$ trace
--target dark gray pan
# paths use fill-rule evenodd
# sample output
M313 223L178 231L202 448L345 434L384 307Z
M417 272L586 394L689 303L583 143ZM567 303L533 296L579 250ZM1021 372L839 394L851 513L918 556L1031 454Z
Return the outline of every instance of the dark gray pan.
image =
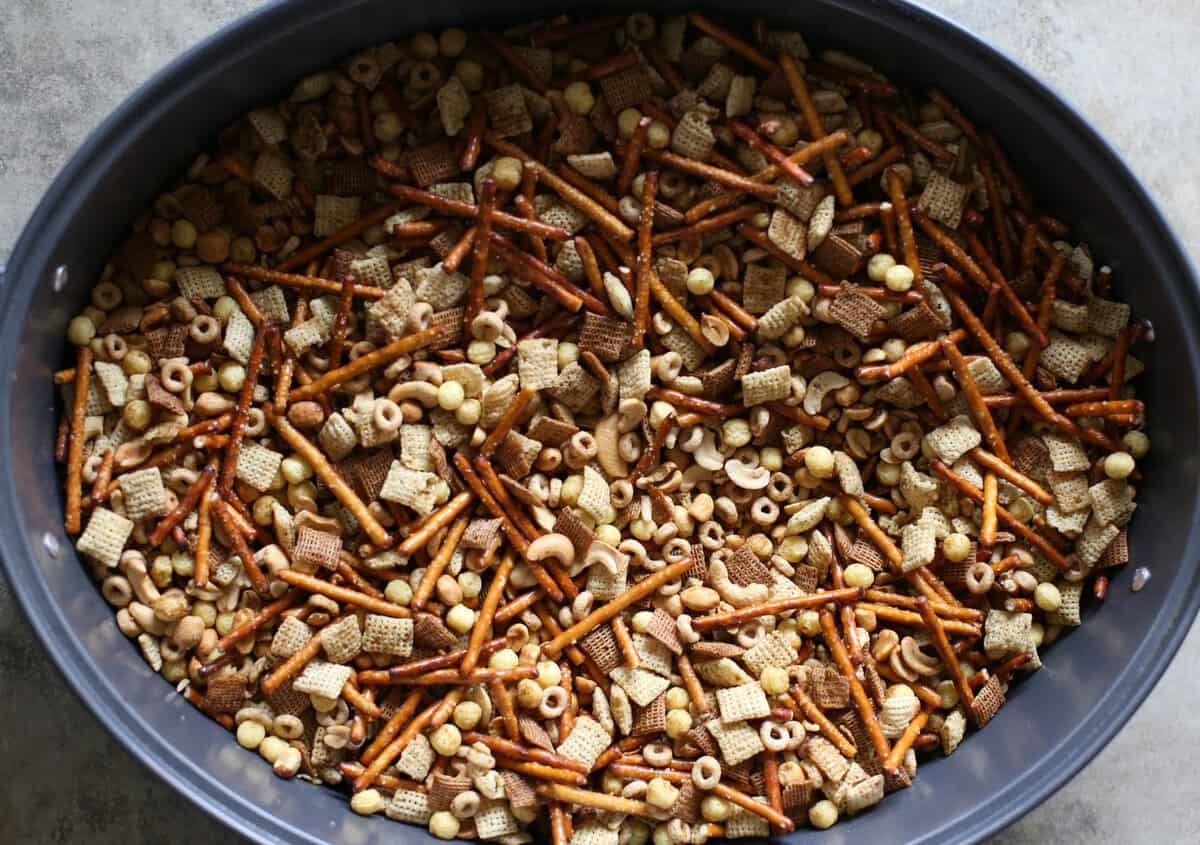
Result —
M43 643L79 695L138 760L239 833L263 842L432 843L421 829L351 815L339 793L280 779L153 674L113 624L112 614L86 576L61 526L61 486L52 457L56 406L50 373L63 364L66 321L80 308L109 251L161 187L234 116L284 93L298 76L337 61L357 47L418 30L461 24L467 27L578 8L574 3L444 0L437 3L297 1L272 5L243 19L186 53L135 93L90 137L47 192L11 256L2 301L0 348L8 377L0 383L0 547L11 586ZM977 841L1027 812L1070 778L1120 729L1160 677L1189 627L1200 599L1196 577L1198 336L1196 278L1175 238L1141 185L1095 131L1056 96L1005 57L946 20L902 2L816 0L794 3L743 0L703 5L748 23L754 15L800 28L813 44L846 47L916 85L939 85L980 124L994 128L1047 209L1074 223L1102 260L1114 266L1119 294L1153 322L1157 344L1135 350L1151 364L1139 387L1149 407L1154 448L1131 537L1135 561L1154 570L1146 590L1130 594L1131 566L1117 576L1104 609L1046 653L1046 666L1018 688L989 729L969 739L953 757L924 765L912 789L825 833L795 833L788 841L965 843ZM688 10L688 3L659 2L654 11Z

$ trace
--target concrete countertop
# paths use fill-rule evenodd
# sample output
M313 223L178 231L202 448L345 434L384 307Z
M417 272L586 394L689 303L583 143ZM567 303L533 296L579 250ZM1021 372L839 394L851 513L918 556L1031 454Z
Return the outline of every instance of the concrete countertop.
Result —
M1187 0L1161 0L1150 7L1118 0L997 0L988 4L963 0L926 0L926 5L981 35L1051 84L1099 128L1150 188L1189 249L1200 243L1200 181L1179 170L1200 134L1200 76L1195 65L1195 35L1200 32L1200 6ZM44 189L86 134L135 87L186 48L256 5L252 0L79 0L69 4L40 0L8 0L0 5L0 190L0 264ZM73 696L32 637L4 583L0 584L0 758L10 761L10 772L0 793L0 842L121 844L230 842L229 833L153 778L132 759ZM1200 841L1200 777L1193 762L1200 735L1194 704L1200 697L1200 676L1190 670L1200 658L1200 638L1194 629L1165 677L1134 718L1096 760L1040 808L992 840L992 844L1176 842Z

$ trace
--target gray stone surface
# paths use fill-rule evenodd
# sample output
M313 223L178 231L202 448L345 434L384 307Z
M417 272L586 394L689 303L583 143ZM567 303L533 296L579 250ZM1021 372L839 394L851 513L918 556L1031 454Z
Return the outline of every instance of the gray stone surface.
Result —
M930 0L927 5L982 35L1047 80L1101 129L1155 194L1189 248L1200 242L1200 180L1182 177L1177 163L1200 137L1200 77L1195 68L1194 37L1200 29L1200 5L1184 0L1161 0L1150 8L1120 0L995 0ZM137 85L183 49L257 4L246 0L83 0L69 4L40 0L4 0L0 8L0 262L44 189L88 131ZM230 840L228 833L151 777L117 745L66 688L33 639L5 587L0 583L0 755L12 765L0 791L0 843L205 843ZM993 843L1173 843L1200 840L1200 812L1194 800L1200 783L1192 755L1200 743L1200 721L1194 715L1200 684L1191 668L1200 658L1200 639L1194 631L1162 683L1116 740L1082 773L1043 806L994 839Z

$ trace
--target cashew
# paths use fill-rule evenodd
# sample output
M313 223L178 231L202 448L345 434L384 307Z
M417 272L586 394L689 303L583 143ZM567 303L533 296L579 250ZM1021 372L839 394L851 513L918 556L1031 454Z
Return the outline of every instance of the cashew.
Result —
M728 344L730 337L729 325L722 319L710 314L702 314L701 319L701 332L705 339L715 347L723 347Z
M134 550L128 550L120 556L119 567L132 588L139 601L146 605L152 605L160 598L161 594L149 576L145 558L141 552Z
M389 391L387 398L397 404L407 400L413 400L418 402L426 408L432 408L437 405L438 387L426 381L407 381L396 385Z
M680 490L684 492L689 492L700 484L711 481L713 473L698 464L692 463L683 472L681 476Z
M932 676L939 672L940 664L939 660L923 653L919 644L911 635L902 639L900 643L900 650L901 658L907 667L919 675Z
M628 463L621 458L618 449L619 427L619 414L610 414L597 421L595 428L595 438L597 446L597 453L596 458L601 468L610 478L625 478L629 473Z
M803 405L805 412L812 415L819 414L826 395L851 383L847 378L834 371L827 371L819 374L810 381L806 390Z
M806 504L789 518L786 528L786 535L796 535L805 533L813 529L824 519L826 510L830 501L830 497L823 497Z
M720 559L715 559L710 562L708 573L708 581L723 599L736 608L740 608L763 603L768 599L769 590L766 585L758 583L743 586L735 584L730 578L724 561Z
M633 303L628 291L618 277L606 271L603 277L603 282L606 293L614 309L618 314L626 319L631 319L633 315Z
M704 429L700 444L694 451L694 456L696 463L705 469L714 472L723 468L725 463L724 455L717 449L714 434L711 429Z
M740 461L731 459L724 463L725 473L734 484L745 490L760 490L765 488L770 479L771 474L769 470L764 467L751 467Z
M584 568L589 568L594 565L598 565L612 576L619 573L621 569L628 566L629 558L624 552L600 540L593 540L584 557Z
M645 417L647 412L647 407L644 401L634 398L627 398L620 401L617 409L618 417L618 431L622 433L630 432L637 428Z
M574 561L575 555L575 549L569 537L555 532L539 537L528 545L527 558L532 561L539 561L549 558L555 559L565 568L569 568Z
M198 416L206 418L216 416L231 410L234 406L234 401L230 398L214 392L204 392L196 399L193 409Z

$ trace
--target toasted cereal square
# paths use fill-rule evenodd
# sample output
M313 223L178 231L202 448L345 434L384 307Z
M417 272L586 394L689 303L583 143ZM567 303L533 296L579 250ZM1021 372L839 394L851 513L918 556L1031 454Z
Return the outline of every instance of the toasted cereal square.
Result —
M651 386L651 357L649 349L642 349L622 363L617 369L617 378L619 385L619 396L620 400L631 399L643 399Z
M767 233L769 240L783 251L797 260L804 260L807 250L807 227L803 221L782 208L776 208L772 214Z
M762 816L738 806L725 822L724 837L728 839L764 839L770 836L770 823ZM759 803L767 803L761 798L754 798Z
M834 298L829 310L830 317L839 325L860 340L864 340L869 337L876 322L884 317L885 311L881 305L859 290L855 285L843 284L838 293Z
M846 775L850 767L849 763L831 742L820 736L810 736L800 749L803 757L819 769L824 776L834 782L841 781Z
M683 115L672 132L670 145L673 152L679 155L700 161L707 159L717 141L705 114L699 111L689 111Z
M791 371L789 365L784 364L766 370L748 373L742 377L742 392L744 406L750 407L764 403L786 399L791 393Z
M253 441L243 443L238 456L236 471L237 478L260 492L266 491L274 481L284 456Z
M266 319L279 325L287 324L290 320L290 315L283 289L275 284L262 290L250 293L250 298L260 310Z
M1059 472L1051 470L1047 475L1048 484L1055 498L1055 504L1058 510L1064 514L1074 513L1088 508L1090 504L1087 477L1085 473L1079 472Z
M597 600L608 601L615 599L626 590L628 573L629 560L626 555L619 554L617 560L617 567L615 572L610 572L602 566L595 565L589 568L586 588Z
M475 549L482 550L488 548L496 537L502 523L502 519L483 519L477 518L471 520L462 537L461 544L464 549Z
M183 297L190 300L201 300L216 299L226 294L226 288L224 280L216 269L208 264L188 267L177 267L173 274L173 281Z
M217 676L208 681L204 699L205 708L211 712L224 713L234 713L241 709L246 703L245 693L247 685L247 680L245 675L238 673Z
M494 456L495 462L499 464L504 472L515 480L523 479L532 471L534 463L542 448L540 443L515 431L510 431L497 449Z
M522 389L541 390L552 385L558 374L557 355L558 340L552 338L537 338L520 341L517 345L518 373Z
M447 136L454 137L461 131L471 110L471 103L470 96L458 77L453 77L439 88L436 95L437 108L443 131Z
M961 218L966 206L969 190L968 186L954 181L935 170L930 172L928 180L916 206L917 210L951 229L957 229L961 222Z
M252 170L255 181L266 191L277 199L284 199L291 195L294 172L286 159L277 152L265 148L254 163Z
M730 724L751 719L763 718L769 715L771 710L764 691L757 681L729 688L717 689L716 694L722 722Z
M1031 635L1032 613L1016 613L999 610L989 610L984 625L985 636L984 641L984 649L989 656L1004 657L1029 651L1033 646Z
M939 459L948 464L953 464L969 451L979 445L982 439L980 433L976 430L968 417L963 414L955 417L948 423L935 429L927 434L926 438L929 448Z
M314 317L287 330L284 334L284 340L293 354L300 357L307 351L328 341L330 334L329 326L322 320ZM247 360L249 351L247 347L245 353Z
M630 327L628 322L588 312L584 316L579 339L579 347L581 351L592 351L603 362L612 362L620 360L629 342Z
M998 676L993 674L976 695L969 708L972 719L978 727L983 727L991 721L1005 701L1005 697Z
M534 205L537 216L541 222L564 229L574 235L588 223L588 217L573 206L549 196L541 196L536 199Z
M1076 437L1053 432L1044 434L1042 439L1048 452L1050 462L1054 470L1060 472L1086 472L1090 467L1090 462L1082 445Z
M601 383L577 362L571 362L561 370L553 383L547 388L547 392L574 412L582 412L594 404L594 399L601 389Z
M579 639L578 644L580 649L598 665L602 672L609 673L623 663L623 657L611 627L607 625L601 625Z
M640 105L653 93L642 64L637 64L600 78L598 84L609 107L614 115L627 108Z
M1094 296L1088 303L1088 330L1096 334L1113 339L1129 324L1131 309L1128 304L1111 301Z
M634 703L640 706L645 706L666 690L671 685L667 679L648 670L623 666L618 666L609 673L612 680L620 686Z
M1107 479L1094 485L1088 489L1088 496L1096 519L1103 525L1114 524L1120 526L1128 522L1136 508L1134 488L1124 480Z
M570 839L568 845L619 845L619 829L607 826L604 821L586 819L575 826Z
M413 653L413 619L398 619L387 616L380 616L376 613L368 613L365 626L362 630L362 651L378 654L388 654L398 658L406 658Z
M160 469L153 467L124 474L118 481L124 497L126 515L130 520L137 522L147 517L160 515L167 511L168 505Z
M1069 333L1080 334L1087 333L1089 326L1089 310L1087 305L1072 303L1066 300L1054 299L1052 306L1051 324L1055 327Z
M596 181L605 181L616 176L618 170L610 152L606 151L598 153L571 155L567 157L568 164L583 176Z
M436 309L446 309L452 307L465 296L470 285L470 279L466 275L456 272L447 272L439 261L434 267L416 271L417 282L414 293L418 300L428 302Z
M426 793L400 789L393 791L391 799L385 809L385 813L390 819L417 825L427 825L432 813L428 797Z
M577 501L577 506L599 523L604 522L612 508L609 485L599 473L590 466L585 466L584 471L584 484Z
M318 695L328 698L335 699L339 697L346 682L355 670L351 667L328 662L317 659L307 664L302 673L294 682L294 688L299 692L311 695Z
M518 822L511 812L507 801L485 801L473 818L477 836L483 840L492 840L518 833L520 829Z
M746 544L742 544L726 562L729 577L736 585L745 586L756 583L767 585L771 584L770 570Z
M446 138L410 151L408 164L414 180L421 188L427 188L433 184L451 179L459 175L460 171L457 157Z
M418 513L426 516L433 512L439 488L439 478L434 473L410 470L397 461L392 462L387 477L379 494L379 498L409 507Z
M843 709L849 706L850 696L850 686L849 679L832 666L826 666L819 669L814 669L810 677L811 697L816 705L825 710Z
M313 572L319 568L336 569L340 560L340 553L342 549L341 538L328 532L315 530L306 525L298 528L291 556L294 564L304 572Z
M441 349L462 344L465 316L465 307L459 306L438 311L432 315L429 326L440 328L443 332L438 338L430 343L428 348L432 350Z
M266 145L276 145L287 139L288 135L286 123L276 108L260 108L249 113L247 120L255 130Z
M457 645L459 637L442 622L440 617L430 613L419 613L414 621L413 632L414 643L418 649L437 651Z
M1045 509L1045 516L1047 523L1057 531L1070 538L1078 537L1085 526L1090 516L1090 512L1086 509L1068 513L1064 512L1056 505L1051 505Z
M1060 591L1061 601L1058 610L1047 615L1047 621L1051 623L1078 627L1081 623L1081 607L1080 603L1084 582L1064 582L1056 583Z
M980 391L984 395L1006 392L1010 386L997 367L989 358L979 357L968 362L967 368Z
M584 763L590 767L596 760L611 744L611 737L599 722L587 715L583 715L576 720L575 725L566 739L560 742L555 752L561 756ZM664 685L669 683L663 680Z
M423 780L428 774L437 756L432 747L428 738L423 734L417 734L404 749L395 765L400 772L417 781Z
M935 530L931 525L918 522L904 527L902 534L902 548L903 558L901 566L902 571L908 572L930 564L936 555L936 535Z
M1049 334L1049 344L1042 350L1039 365L1062 380L1073 384L1079 379L1092 363L1092 357L1087 347L1068 335L1052 330Z
M1129 562L1130 556L1127 531L1122 529L1114 540L1108 546L1096 565L1101 568L1122 566Z
M858 269L863 257L862 251L849 239L831 233L812 250L811 262L834 279L847 279Z
M877 395L879 399L905 410L915 408L925 403L924 397L918 392L907 378L900 376L892 379L879 388Z
M313 632L310 626L295 616L287 616L276 630L270 646L270 654L274 657L284 660L291 656L311 640Z
M885 790L885 776L881 774L876 774L847 787L844 797L846 814L852 816L879 803L883 798ZM902 768L898 770L907 777L907 771Z
M328 236L354 223L359 217L361 197L343 197L328 195L317 195L315 199L314 214L313 235L319 238Z
M558 511L554 527L554 533L562 534L571 540L575 553L575 559L577 563L583 561L594 539L594 531L586 525L570 507L561 507Z
M726 723L723 719L711 719L704 726L716 741L725 764L729 766L735 766L756 756L765 749L757 730L745 722Z
M360 654L362 650L360 629L357 616L352 614L339 622L327 626L321 630L321 643L329 663L343 664L352 660Z
M78 551L99 563L110 568L117 567L126 543L134 527L134 522L104 507L95 507L84 531L76 542L76 547Z
M764 314L774 305L784 298L787 270L782 266L766 266L755 263L746 267L743 279L743 305L751 314Z
M658 734L664 730L666 722L665 693L655 698L651 703L644 707L639 707L629 732L630 736L639 736L647 734Z
M827 187L819 181L807 186L802 186L787 179L783 179L777 184L778 192L775 200L777 204L805 223L809 221L817 207L825 197Z
M760 337L769 340L773 340L782 337L796 325L802 317L807 315L809 310L802 299L796 295L782 300L769 308L758 320L757 330Z
M390 343L403 337L407 332L407 319L417 299L410 280L402 276L397 276L395 283L389 288L383 297L367 308L368 323L374 326ZM417 268L412 275L414 281L417 274L429 268Z
M684 330L673 321L668 319L668 322L672 327L668 334L661 336L660 339L664 347L679 354L682 360L683 369L690 372L698 370L705 359L707 354L703 348ZM749 349L748 345L742 347ZM632 356L629 360L633 360Z
M1087 523L1076 545L1076 554L1080 561L1087 566L1092 566L1099 561L1108 547L1117 537L1120 533L1120 529L1116 526L1111 524L1103 524L1094 513Z
M469 777L456 777L442 773L434 774L429 787L428 797L430 808L434 810L448 810L454 798L464 792L472 789L473 785Z
M632 638L635 649L641 659L639 666L668 678L673 671L672 653L665 645L643 633L633 633Z
M125 405L129 386L129 380L122 369L121 365L97 360L94 365L95 380L108 403L113 407L121 407Z
M354 428L342 414L334 413L329 416L324 423L318 435L318 441L323 451L333 460L338 461L346 457L358 444L358 437ZM283 456L279 456L281 462Z
M401 462L409 469L420 471L433 471L433 463L431 453L432 431L431 426L412 423L400 426L399 437L401 444Z
M533 127L532 119L527 108L525 98L519 85L514 84L486 92L484 96L489 114L489 125L499 138L508 138L531 131Z
M359 284L388 289L392 287L395 281L387 256L376 255L350 261L348 275Z
M239 310L232 313L227 324L223 344L225 349L233 359L243 364L248 363L252 350L256 333L253 325L249 319L244 313Z
M664 610L658 608L652 614L646 628L646 635L652 638L674 654L678 655L683 653L683 646L678 637L678 631L674 619Z
M889 327L908 343L913 343L931 338L946 328L945 323L940 315L930 307L924 300L893 318L888 323ZM990 359L977 359L984 360L991 364Z

